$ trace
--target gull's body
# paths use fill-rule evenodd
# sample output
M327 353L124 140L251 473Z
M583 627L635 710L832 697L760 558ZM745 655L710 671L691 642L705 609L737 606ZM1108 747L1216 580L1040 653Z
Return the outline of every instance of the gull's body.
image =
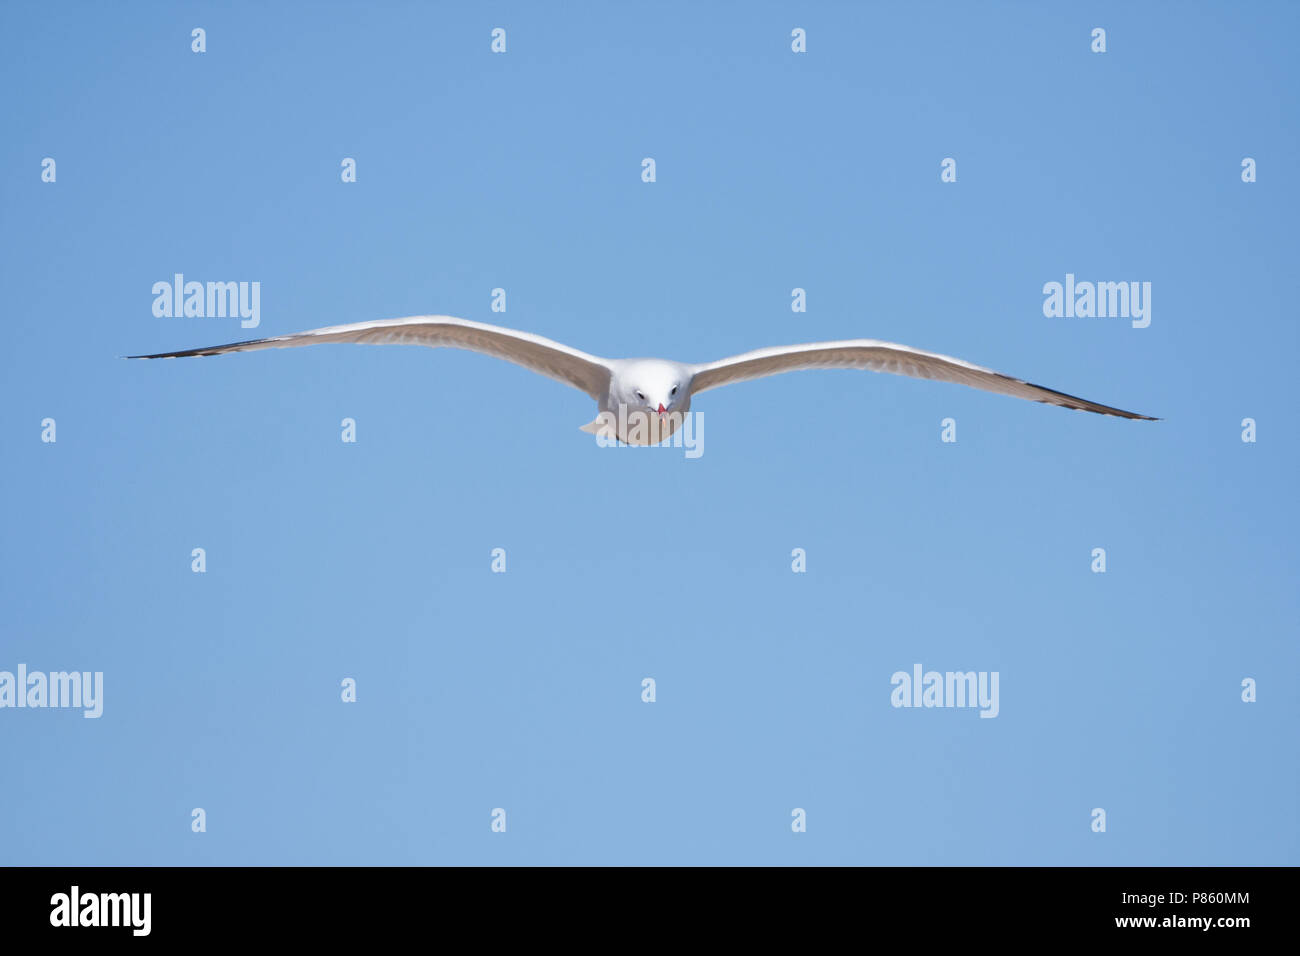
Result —
M800 369L857 368L951 382L1048 404L1131 419L1156 420L1045 388L948 356L881 341L866 339L813 343L756 350L710 363L694 364L658 359L607 359L528 333L447 316L421 316L327 327L300 333L182 351L130 357L135 358L169 358L331 343L376 344L407 344L465 349L502 358L579 389L597 401L598 417L582 429L646 445L645 432L625 425L636 414L655 422L654 443L668 437L679 427L694 395L720 386Z

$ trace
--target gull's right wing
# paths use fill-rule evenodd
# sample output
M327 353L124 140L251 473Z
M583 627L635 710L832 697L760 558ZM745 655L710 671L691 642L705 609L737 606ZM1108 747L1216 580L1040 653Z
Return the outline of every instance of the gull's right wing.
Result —
M224 353L336 343L387 345L405 344L464 349L503 359L574 387L598 400L608 389L611 372L606 360L534 334L448 316L418 316L414 317L371 321L321 328L304 332L195 349L129 357L147 359L216 355Z

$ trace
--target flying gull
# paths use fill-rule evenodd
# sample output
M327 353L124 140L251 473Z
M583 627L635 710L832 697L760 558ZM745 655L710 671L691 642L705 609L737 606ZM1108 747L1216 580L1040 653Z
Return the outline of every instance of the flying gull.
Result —
M671 436L681 423L695 395L717 387L796 370L832 368L863 369L962 384L987 391L1078 410L1131 419L1158 420L1152 417L1111 407L1037 385L948 356L883 341L863 339L813 343L759 349L701 365L649 358L609 359L592 355L534 334L448 316L435 315L371 321L327 327L299 333L180 351L130 357L148 359L185 357L332 343L444 347L468 350L504 359L581 390L598 403L598 417L581 429L634 444L653 444ZM654 428L635 427L639 418Z

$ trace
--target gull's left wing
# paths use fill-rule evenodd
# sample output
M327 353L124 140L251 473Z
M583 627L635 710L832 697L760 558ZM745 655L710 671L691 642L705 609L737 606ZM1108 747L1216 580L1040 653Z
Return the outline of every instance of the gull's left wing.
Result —
M862 369L962 384L983 390L1058 406L1131 419L1158 420L1152 417L1111 407L1037 385L952 357L877 340L861 339L830 342L812 343L756 350L694 367L691 389L693 394L726 385L796 370L835 368Z

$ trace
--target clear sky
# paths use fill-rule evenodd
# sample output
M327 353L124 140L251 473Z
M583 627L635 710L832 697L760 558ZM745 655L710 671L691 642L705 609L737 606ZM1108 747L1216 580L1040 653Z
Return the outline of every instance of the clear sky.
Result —
M0 670L103 672L103 716L67 709L0 709L0 861L27 864L806 864L1298 864L1297 325L1297 8L1294 4L412 4L4 4L0 12L0 173L6 342L0 361ZM537 332L600 355L709 360L760 346L861 336L908 343L1164 420L1155 424L1095 416L942 384L857 372L795 373L700 395L705 450L595 447L588 397L516 367L465 352L340 346L148 363L118 357L421 312L445 313ZM180 272L193 281L260 282L260 327L221 317L155 317L152 287ZM891 706L893 674L924 669L999 674L999 711ZM1043 285L1075 279L1151 283L1151 319L1045 317Z

